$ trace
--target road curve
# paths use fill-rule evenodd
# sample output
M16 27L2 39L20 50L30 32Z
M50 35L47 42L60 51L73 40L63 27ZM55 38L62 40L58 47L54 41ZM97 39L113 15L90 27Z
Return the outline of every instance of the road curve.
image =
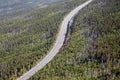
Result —
M66 16L62 22L62 24L61 24L59 33L58 33L56 41L53 47L50 51L45 57L46 58L44 58L35 66L27 72L17 79L18 80L26 80L33 76L35 73L42 69L45 65L49 63L59 51L63 45L65 39L65 35L67 32L67 26L70 20L75 17L78 12L83 8L93 1L94 0L90 0L86 2L79 6L73 10Z

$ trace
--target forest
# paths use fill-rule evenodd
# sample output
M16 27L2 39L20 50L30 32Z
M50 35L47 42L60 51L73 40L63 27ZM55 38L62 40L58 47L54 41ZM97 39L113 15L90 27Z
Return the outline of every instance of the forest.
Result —
M0 0L0 20L5 20L12 19L14 17L15 18L22 17L26 15L26 13L29 13L40 8L44 8L50 5L52 5L60 3L65 2L64 0Z
M31 78L28 80L120 80L120 1L118 0L94 0L93 2L81 11L79 13L76 17L75 20L73 27L72 25L72 30L73 31L69 30L71 34L71 38L66 46L65 44L62 49L56 57L42 70L37 73Z
M9 19L10 20L1 20L0 23L0 80L15 80L20 76L29 70L35 65L42 59L43 59L52 46L56 38L56 34L58 33L59 27L65 15L68 13L77 6L81 4L87 0L80 0L82 1L76 0L77 1L72 0L71 1L67 1L64 3L63 3L52 5L49 7L39 9L32 12L21 17Z

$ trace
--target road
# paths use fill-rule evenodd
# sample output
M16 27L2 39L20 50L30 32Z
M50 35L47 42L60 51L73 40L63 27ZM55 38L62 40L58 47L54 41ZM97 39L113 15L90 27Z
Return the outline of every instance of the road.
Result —
M86 2L79 6L73 10L66 16L62 22L61 26L60 27L59 33L58 33L56 41L54 45L53 46L53 47L47 55L35 66L27 72L17 79L18 80L26 80L30 78L31 77L40 70L47 64L52 60L59 51L63 45L65 39L65 35L67 32L67 26L70 20L74 18L80 10L86 6L94 0L90 0Z

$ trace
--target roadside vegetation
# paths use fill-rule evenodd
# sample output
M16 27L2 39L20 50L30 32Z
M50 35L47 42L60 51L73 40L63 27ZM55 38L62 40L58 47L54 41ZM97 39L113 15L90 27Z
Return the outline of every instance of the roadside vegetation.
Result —
M14 80L30 69L35 65L42 59L43 59L52 46L56 38L56 34L58 33L59 29L59 27L63 19L66 14L77 6L87 0L75 0L77 1L72 0L71 1L67 1L64 3L58 4L45 8L37 10L22 18L13 19L6 21L1 21L0 24L0 80Z
M96 0L93 2L87 7L80 11L80 13L76 16L72 31L71 38L67 45L65 45L57 56L44 68L31 78L28 80L119 80L120 78L120 4L119 6L120 2L119 0Z

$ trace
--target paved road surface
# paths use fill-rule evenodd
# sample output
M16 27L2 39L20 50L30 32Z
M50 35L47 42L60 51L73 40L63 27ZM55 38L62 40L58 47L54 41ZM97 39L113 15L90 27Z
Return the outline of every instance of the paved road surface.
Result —
M63 45L65 39L65 35L67 31L67 26L69 22L72 18L76 16L76 15L80 10L86 6L91 2L93 1L91 0L88 1L79 6L73 10L66 16L62 22L59 33L58 33L56 41L53 47L49 53L47 54L45 58L42 59L44 60L42 60L35 66L27 72L17 79L18 80L26 80L33 76L35 73L42 69L45 65L49 63L59 51Z

